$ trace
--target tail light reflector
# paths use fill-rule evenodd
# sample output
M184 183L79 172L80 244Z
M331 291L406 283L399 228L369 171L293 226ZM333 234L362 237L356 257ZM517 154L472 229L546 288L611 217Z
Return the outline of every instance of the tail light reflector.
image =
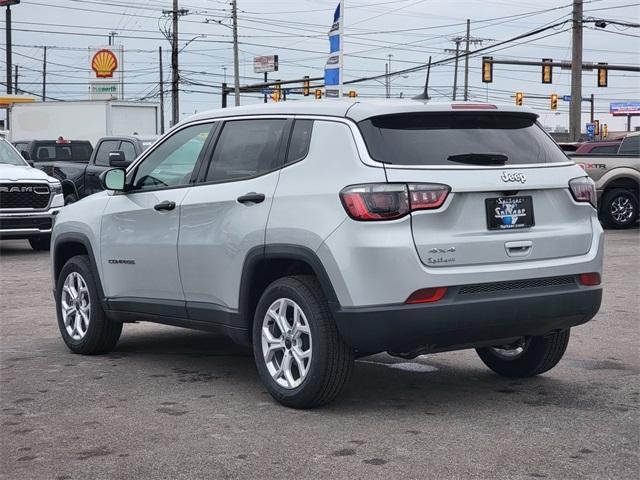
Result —
M584 273L579 276L579 280L582 285L589 286L596 286L601 284L601 279L600 274L596 272L590 273Z
M597 208L597 196L595 184L590 177L578 177L580 178L575 178L569 181L569 185L572 195L577 202L589 202L595 208Z
M429 209L436 209L442 206L450 190L447 185L435 184L362 184L344 188L340 193L341 200L346 211L352 219L361 221L384 220L389 220L401 218L413 211Z
M418 290L413 293L409 296L405 302L407 304L430 303L438 301L442 299L446 293L447 289L446 287L437 287L435 288L427 288Z

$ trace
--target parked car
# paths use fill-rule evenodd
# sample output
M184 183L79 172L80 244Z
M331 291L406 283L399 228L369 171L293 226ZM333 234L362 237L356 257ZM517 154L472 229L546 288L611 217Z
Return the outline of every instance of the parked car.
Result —
M599 142L587 142L580 145L575 151L575 153L582 154L603 154L607 155L612 154L617 154L621 143L621 141L603 141Z
M64 190L65 204L73 203L86 196L102 190L99 179L100 173L113 166L126 167L138 156L155 141L156 137L120 136L101 137L94 150L89 142L60 139L53 141L20 141L15 143L16 147L26 153L26 158L32 159L36 167L61 181Z
M127 169L115 168L101 174L106 191L64 208L54 228L52 266L59 330L70 351L85 354L107 353L116 345L124 322L145 321L223 332L240 343L252 345L259 375L274 399L296 409L312 407L334 400L349 377L354 358L386 351L403 358L474 347L487 367L506 377L528 377L546 372L559 362L568 344L571 328L589 321L600 308L603 232L596 218L594 182L545 133L533 112L509 106L463 103L437 105L414 101L373 103L333 102L294 102L219 110L197 115L175 127Z
M30 166L14 147L4 139L0 139L0 238L21 239L27 239L34 250L49 250L52 225L55 217L63 205L62 188L60 182L41 171Z
M579 153L569 155L570 158L583 167L596 184L599 206L599 217L605 227L610 228L626 228L633 227L638 220L639 204L640 168L640 132L627 135L620 144L616 152L608 154L602 153L583 154Z

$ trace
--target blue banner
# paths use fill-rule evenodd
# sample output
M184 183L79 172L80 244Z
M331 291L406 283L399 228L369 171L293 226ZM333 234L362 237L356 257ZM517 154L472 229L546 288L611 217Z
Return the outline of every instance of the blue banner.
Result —
M330 55L325 66L325 72L324 79L326 96L330 98L340 98L342 91L342 36L343 19L341 6L342 0L338 5L334 14L333 23L329 32L329 46Z

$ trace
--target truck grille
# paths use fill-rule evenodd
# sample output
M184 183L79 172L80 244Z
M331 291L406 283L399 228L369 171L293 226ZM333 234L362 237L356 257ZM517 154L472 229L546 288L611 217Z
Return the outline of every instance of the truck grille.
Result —
M486 283L480 284L462 286L459 291L459 294L463 295L496 292L510 290L526 289L568 285L575 285L575 276L559 276L557 277L552 277L511 281Z
M50 195L50 190L48 184L38 183L2 183L0 186L0 209L44 209L49 205Z

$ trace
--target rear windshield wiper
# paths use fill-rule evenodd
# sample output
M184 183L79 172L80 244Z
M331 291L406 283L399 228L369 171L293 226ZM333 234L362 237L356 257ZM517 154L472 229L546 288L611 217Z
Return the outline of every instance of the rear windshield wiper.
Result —
M505 165L509 157L501 153L464 153L451 155L447 159L448 161L476 165Z

